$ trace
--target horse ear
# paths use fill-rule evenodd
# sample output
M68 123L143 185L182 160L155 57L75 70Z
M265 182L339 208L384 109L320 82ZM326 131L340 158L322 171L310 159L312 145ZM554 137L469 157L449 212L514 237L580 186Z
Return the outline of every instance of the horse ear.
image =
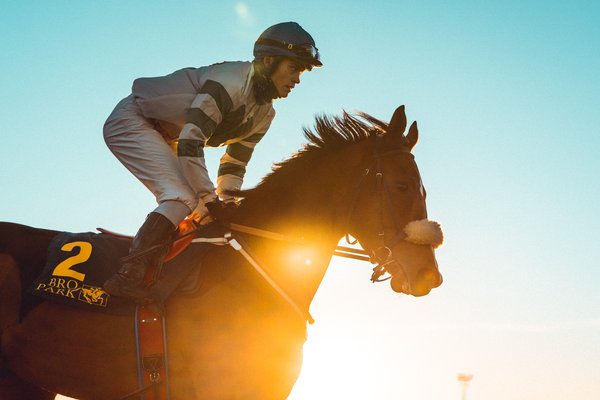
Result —
M408 134L406 136L406 140L411 151L417 143L418 141L418 130L417 123L415 120L410 126Z
M406 127L407 121L405 111L405 106L403 105L396 109L392 117L387 130L387 134L392 135L398 135L402 136Z

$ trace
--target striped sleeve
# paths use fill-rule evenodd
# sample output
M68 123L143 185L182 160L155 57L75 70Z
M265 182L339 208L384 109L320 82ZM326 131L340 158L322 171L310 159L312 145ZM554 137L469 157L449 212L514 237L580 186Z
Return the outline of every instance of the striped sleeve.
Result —
M219 82L207 80L194 99L186 115L185 125L180 133L177 153L182 170L190 185L205 203L215 198L215 187L209 177L204 156L204 144L211 136L226 114L232 109L233 103L227 91Z
M254 134L239 142L232 143L227 146L225 154L221 157L217 180L217 192L223 201L228 202L233 201L233 196L224 193L229 190L238 190L241 188L245 174L247 165L251 157L255 147L265 134L267 130Z

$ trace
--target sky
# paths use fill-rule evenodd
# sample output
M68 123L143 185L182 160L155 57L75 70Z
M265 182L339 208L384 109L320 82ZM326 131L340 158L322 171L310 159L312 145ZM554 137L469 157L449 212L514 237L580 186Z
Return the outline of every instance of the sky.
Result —
M164 75L183 67L208 65L214 62L251 59L253 42L266 27L282 21L297 21L314 36L325 67L305 74L288 99L275 102L277 116L266 138L257 146L244 185L252 188L273 166L303 146L302 126L312 127L315 115L361 110L387 121L396 107L404 103L409 121L418 120L421 139L414 152L427 190L429 217L442 223L447 241L436 253L445 283L423 299L393 293L387 284L371 284L369 264L341 259L333 261L310 309L317 323L309 327L303 371L289 399L455 400L462 398L457 373L474 374L466 395L469 400L532 400L597 399L600 392L600 267L598 260L600 144L600 5L592 1L455 1L243 1L0 1L0 119L2 123L0 220L66 231L88 231L100 226L132 235L155 203L152 195L108 152L101 135L103 122L137 77ZM221 153L218 149L206 154L214 174Z

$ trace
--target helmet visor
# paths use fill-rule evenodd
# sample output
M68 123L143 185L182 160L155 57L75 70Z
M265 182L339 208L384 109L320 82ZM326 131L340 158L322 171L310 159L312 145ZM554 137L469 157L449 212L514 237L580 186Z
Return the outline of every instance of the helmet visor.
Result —
M322 66L318 49L314 45L309 43L303 44L293 44L274 40L266 38L261 38L256 41L256 44L271 46L277 47L291 52L295 55L300 59L310 62L313 66Z

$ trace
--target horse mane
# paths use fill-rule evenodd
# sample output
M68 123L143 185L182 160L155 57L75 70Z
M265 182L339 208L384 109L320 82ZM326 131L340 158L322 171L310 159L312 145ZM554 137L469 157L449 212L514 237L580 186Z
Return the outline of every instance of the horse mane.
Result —
M296 155L300 156L304 153L317 151L328 151L337 149L353 143L367 139L375 134L381 134L386 131L388 124L366 113L358 112L355 116L344 111L342 116L333 116L321 115L316 117L315 128L315 132L303 127L304 135L309 141ZM285 165L285 161L281 163Z
M303 133L308 142L301 149L285 160L274 164L271 172L265 176L255 188L234 192L235 196L247 199L272 186L283 187L296 182L295 175L304 174L310 166L320 159L324 159L346 147L355 143L366 140L371 137L378 134L384 134L389 124L361 111L351 115L343 110L342 116L316 115L315 120L314 131L303 126Z

